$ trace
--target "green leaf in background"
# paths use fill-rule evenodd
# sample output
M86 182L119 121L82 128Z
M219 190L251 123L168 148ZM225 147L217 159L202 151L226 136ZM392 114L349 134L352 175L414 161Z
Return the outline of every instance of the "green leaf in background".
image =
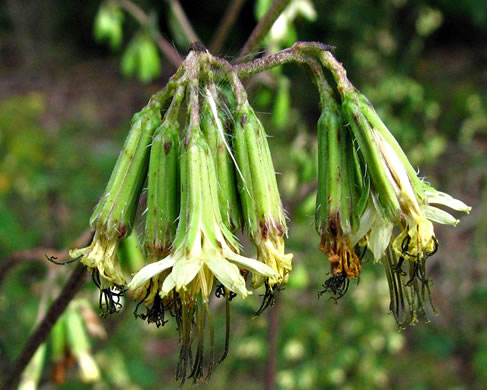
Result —
M175 14L173 3L172 1L168 1L169 11L167 14L167 21L170 32L173 39L177 46L184 51L186 51L191 43L184 30L179 19Z
M278 79L278 85L273 108L272 113L272 122L276 127L281 128L286 124L288 120L288 116L290 108L290 84L288 79L284 76L280 76Z
M122 11L118 5L111 3L102 3L96 15L94 23L94 30L93 30L96 41L101 42L108 42L112 50L118 49L122 43L123 33L122 25L124 16Z
M133 76L135 73L142 82L147 83L159 76L161 69L160 57L158 49L153 40L145 33L138 33L131 41L123 54L121 62L121 67L122 73L126 76Z

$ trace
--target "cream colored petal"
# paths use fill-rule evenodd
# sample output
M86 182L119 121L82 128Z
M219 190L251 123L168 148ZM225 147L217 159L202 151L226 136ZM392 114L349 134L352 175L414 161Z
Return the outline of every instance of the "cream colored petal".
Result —
M382 218L378 218L371 229L369 238L368 243L369 248L372 252L374 256L374 261L379 261L384 255L385 251L391 240L392 232L393 228L393 224Z
M175 261L174 257L170 256L157 262L149 264L136 273L132 280L128 285L129 290L133 290L139 288L145 284L148 280L166 270L170 268L174 265Z
M464 212L469 213L472 208L468 206L463 202L454 198L448 194L432 189L428 189L425 191L429 204L440 204L448 207L454 210L460 211Z
M88 352L83 352L78 354L77 358L80 368L80 374L82 382L87 383L92 383L100 380L100 372L98 367L95 361L92 357Z
M171 272L165 279L161 288L160 293L160 297L163 298L167 295L175 288L176 284L172 274Z
M240 267L264 276L271 278L276 278L278 275L270 267L263 263L254 259L245 257L237 254L229 250L224 250L224 255L226 258L240 266Z
M359 229L355 232L352 233L351 238L351 246L354 247L369 231L372 227L378 216L378 215L373 204L369 201L367 206L360 219Z
M232 291L244 298L250 293L246 288L245 281L240 273L239 269L237 266L222 258L214 257L213 256L206 259L205 263L218 280L227 288Z
M426 218L433 222L455 226L459 223L459 220L455 218L447 212L438 208L430 206L424 206L423 209Z
M184 288L192 281L200 270L203 265L203 260L199 257L191 256L193 257L180 257L175 263L173 267L172 273L176 286L177 290Z

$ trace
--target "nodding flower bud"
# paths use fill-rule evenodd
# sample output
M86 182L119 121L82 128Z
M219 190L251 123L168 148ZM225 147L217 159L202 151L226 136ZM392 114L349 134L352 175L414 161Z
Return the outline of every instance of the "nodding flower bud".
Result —
M247 101L237 109L235 135L233 143L237 163L240 172L237 176L239 183L239 191L242 205L244 225L249 236L256 246L258 254L258 260L270 266L275 272L276 276L271 278L265 278L258 274L252 274L252 284L255 289L265 283L268 292L286 283L292 268L292 254L285 254L284 237L287 233L287 227L284 211L280 197L274 169L265 131L260 121Z
M22 373L22 374L18 388L18 390L36 390L40 381L45 360L47 349L46 343L42 343L37 349L34 355L31 360Z
M218 196L221 214L223 222L228 229L232 232L238 231L241 227L241 221L240 206L238 198L238 191L236 185L234 156L230 146L233 130L232 128L233 122L218 104L218 92L215 84L211 83L204 92L205 94L205 99L202 104L201 119L201 129L205 136L215 163L218 183Z
M256 260L239 255L238 243L223 222L220 212L218 198L218 185L214 162L208 145L198 125L191 123L188 129L185 142L181 144L180 159L181 197L180 215L175 239L168 256L157 262L147 265L138 272L129 284L129 289L136 289L143 285L150 279L166 271L170 271L163 281L160 293L161 299L171 299L174 305L181 307L182 335L182 347L177 377L183 381L187 376L187 365L191 359L191 337L193 317L197 315L198 333L198 350L191 376L197 381L203 374L203 360L204 326L207 316L211 334L210 350L213 351L213 336L212 321L208 306L208 301L216 278L228 290L245 298L249 293L239 268L267 277L275 277L274 270ZM213 355L209 363L209 375L213 365Z
M65 314L65 327L69 349L79 364L81 380L86 383L92 383L98 381L101 376L98 366L91 354L90 349L90 343L82 317L76 308L72 304Z
M432 221L454 224L456 220L447 213L429 205L435 202L469 213L470 208L461 202L447 196L434 197L438 192L425 184L419 177L394 137L383 123L367 99L356 91L345 94L343 104L353 132L360 146L360 152L366 164L371 178L372 188L379 207L380 213L388 219L390 223L398 226L401 232L393 242L393 248L399 256L411 261L420 261L431 255L436 251L438 243L434 233ZM380 246L384 248L388 245L384 241Z
M334 294L341 294L343 284L347 284L349 280L359 277L361 269L361 263L351 243L352 223L352 207L358 207L352 201L356 191L354 184L355 174L354 158L352 149L353 145L348 129L344 126L339 107L330 91L327 95L318 124L318 189L316 207L316 227L321 237L320 250L329 257L332 277L324 284L325 290L330 288ZM341 283L337 283L340 279Z
M184 89L182 85L176 92L160 126L156 129L151 146L147 185L147 204L144 236L145 240L145 248L148 262L152 263L164 258L168 255L174 239L177 225L176 221L179 215L179 139L180 127L178 115L180 106L184 96ZM145 283L146 284L134 292L134 299L143 301L147 307L152 304L160 289L163 279L167 274L167 272L162 275L158 275ZM149 323L157 318L152 316L148 318ZM160 303L156 301L155 306ZM140 317L145 318L145 314Z
M125 278L120 269L116 255L119 242L130 234L143 184L146 179L150 146L154 130L160 124L160 106L156 104L149 104L133 117L130 131L110 178L104 194L100 200L91 218L90 223L95 232L91 245L86 248L71 250L69 255L73 258L81 257L81 262L91 270L99 275L93 278L100 279L99 286L102 291L109 291L112 285L121 288L125 283Z

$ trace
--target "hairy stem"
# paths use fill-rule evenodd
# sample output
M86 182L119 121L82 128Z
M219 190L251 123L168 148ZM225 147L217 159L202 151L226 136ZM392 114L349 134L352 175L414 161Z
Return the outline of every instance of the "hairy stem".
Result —
M224 15L217 29L213 39L210 45L210 52L216 54L220 51L227 37L231 27L232 26L242 7L246 0L233 0L229 5L226 10Z
M245 63L234 66L234 69L240 78L245 78L250 76L278 66L293 62L308 64L312 70L316 68L316 60L308 55L306 54L308 53L314 56L324 52L328 52L334 47L316 42L296 42L292 47L285 49L274 54Z
M71 275L58 297L51 305L48 312L28 339L20 355L6 379L1 388L3 390L9 390L14 388L18 381L23 371L40 345L46 340L54 324L83 285L85 281L85 277L87 272L85 266L79 263Z
M239 54L239 58L242 59L242 57L246 56L250 53L255 51L261 43L277 19L283 11L289 4L291 0L274 0L270 8L256 26Z
M129 0L109 0L117 4L128 12L132 16L136 19L139 24L147 30L162 52L175 67L179 67L182 61L181 57L174 47L162 36L151 17L144 12L138 5Z

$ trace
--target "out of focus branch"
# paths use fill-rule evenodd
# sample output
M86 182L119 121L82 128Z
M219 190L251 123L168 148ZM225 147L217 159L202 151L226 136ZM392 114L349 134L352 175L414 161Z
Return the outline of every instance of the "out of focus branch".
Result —
M240 60L242 60L242 57L246 56L250 53L256 50L271 28L277 19L283 11L289 4L291 0L274 0L270 8L257 24L241 51L239 55Z
M221 49L227 37L231 27L239 13L242 7L246 0L233 0L229 5L226 10L224 15L219 25L212 41L210 45L210 52L217 55Z
M8 273L17 265L23 263L26 261L40 261L46 264L51 264L46 261L45 255L56 258L56 260L61 262L69 257L68 249L60 251L55 249L49 248L37 247L12 253L2 262L0 264L0 288ZM88 230L83 233L70 247L82 247L89 243L92 238L92 232Z
M52 304L47 313L29 338L20 355L2 386L1 390L9 390L14 388L19 380L22 373L38 348L47 338L54 324L83 285L85 281L86 272L86 268L83 264L79 263L78 264L56 300Z
M149 33L156 43L162 52L177 69L182 62L181 57L177 51L162 35L150 16L145 13L138 5L129 0L110 0L117 4L130 14L142 27L146 28Z
M185 13L179 1L180 0L170 0L170 4L172 11L174 15L177 19L187 39L191 42L195 42L200 41Z

